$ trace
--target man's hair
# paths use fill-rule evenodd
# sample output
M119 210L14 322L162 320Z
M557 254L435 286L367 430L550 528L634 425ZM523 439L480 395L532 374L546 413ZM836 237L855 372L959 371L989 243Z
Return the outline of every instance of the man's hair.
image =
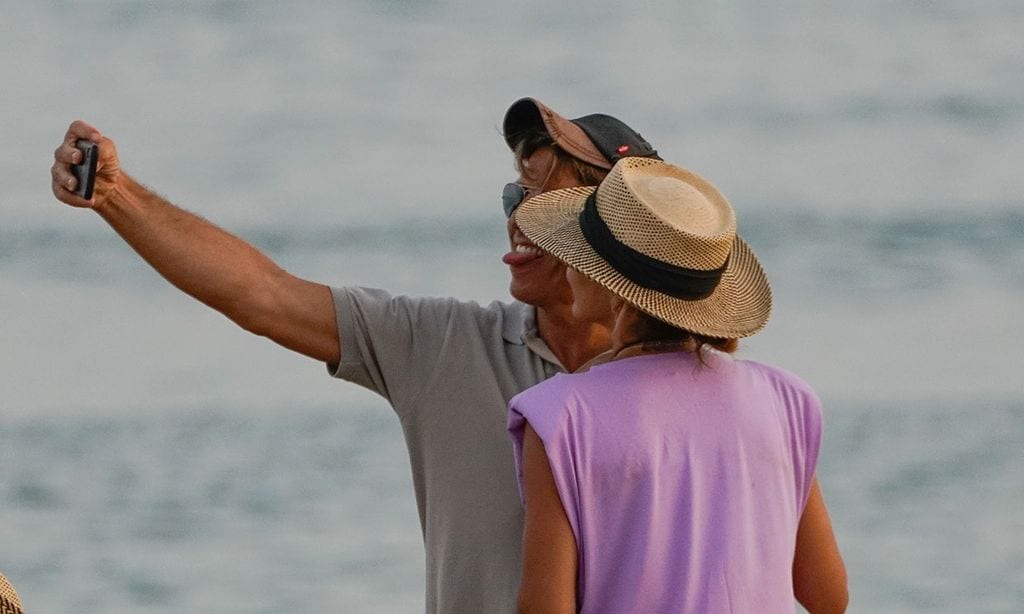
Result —
M581 184L585 186L596 186L604 179L608 171L574 157L557 145L554 140L542 125L537 126L520 132L510 137L517 170L522 171L522 163L539 149L543 147L551 147L554 151L560 162L571 165Z
M683 350L695 352L703 363L701 355L702 348L707 345L726 353L735 353L740 345L738 339L728 339L705 336L682 329L658 319L637 309L638 319L633 331L637 338L644 343L645 349L651 349L668 344L679 345Z

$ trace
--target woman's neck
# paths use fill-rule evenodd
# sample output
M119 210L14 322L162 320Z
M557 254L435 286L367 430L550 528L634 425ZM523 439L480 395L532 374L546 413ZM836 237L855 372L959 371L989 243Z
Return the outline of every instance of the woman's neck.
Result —
M641 318L640 313L630 305L624 304L616 313L611 334L611 341L609 355L611 360L633 356L683 350L684 346L682 341L676 340L643 339L638 332L639 325Z
M659 342L642 338L639 329L641 318L640 312L630 305L623 303L616 310L610 335L610 349L613 356L620 357L627 355L636 355L640 353L646 353L645 348L649 349L654 344Z

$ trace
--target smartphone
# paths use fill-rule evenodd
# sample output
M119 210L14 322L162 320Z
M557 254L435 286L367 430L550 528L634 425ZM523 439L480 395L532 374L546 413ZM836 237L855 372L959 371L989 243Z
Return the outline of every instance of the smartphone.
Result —
M78 140L75 145L83 154L82 161L78 164L72 166L71 168L77 179L77 187L75 192L77 196L86 199L92 198L98 159L99 155L99 148L97 144L87 140Z

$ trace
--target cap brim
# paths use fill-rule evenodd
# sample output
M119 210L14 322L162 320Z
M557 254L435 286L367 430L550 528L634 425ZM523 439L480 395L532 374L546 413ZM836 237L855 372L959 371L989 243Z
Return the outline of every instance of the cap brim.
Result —
M677 327L702 335L719 338L739 338L753 335L764 327L770 315L772 301L770 285L764 272L754 253L740 237L736 236L728 264L719 284L709 297L698 300L679 299L639 285L623 276L600 257L585 239L579 223L579 216L588 198L598 188L590 186L550 191L531 198L520 205L515 214L515 221L524 234L535 244L608 289L642 311Z
M562 116L534 98L522 98L513 103L506 112L503 122L503 135L509 148L513 148L515 136L525 131L542 125L557 145L575 158L604 169L610 169L613 165L600 151L582 128L572 121Z

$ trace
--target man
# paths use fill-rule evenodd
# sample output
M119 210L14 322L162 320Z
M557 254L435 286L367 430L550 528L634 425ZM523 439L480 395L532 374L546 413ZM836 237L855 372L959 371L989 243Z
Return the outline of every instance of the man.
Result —
M393 297L383 291L358 288L331 288L289 274L247 243L157 196L121 170L114 143L84 122L74 122L55 152L51 186L56 197L68 205L92 208L168 281L253 333L267 337L285 347L326 363L330 374L362 385L386 397L400 418L409 453L426 552L426 602L428 612L477 613L514 612L521 565L522 518L511 448L505 428L507 401L518 392L562 370L575 370L607 347L609 331L605 322L578 322L571 317L571 295L561 263L533 246L509 218L510 251L502 258L511 270L513 303L494 302L487 306L450 299ZM504 137L516 156L519 179L505 187L503 202L507 217L526 198L548 190L597 184L620 156L657 154L641 136L617 119L600 114L569 121L534 99L520 99L509 108L504 119ZM92 200L75 197L75 180L69 166L82 160L75 144L79 138L99 142L101 153Z

